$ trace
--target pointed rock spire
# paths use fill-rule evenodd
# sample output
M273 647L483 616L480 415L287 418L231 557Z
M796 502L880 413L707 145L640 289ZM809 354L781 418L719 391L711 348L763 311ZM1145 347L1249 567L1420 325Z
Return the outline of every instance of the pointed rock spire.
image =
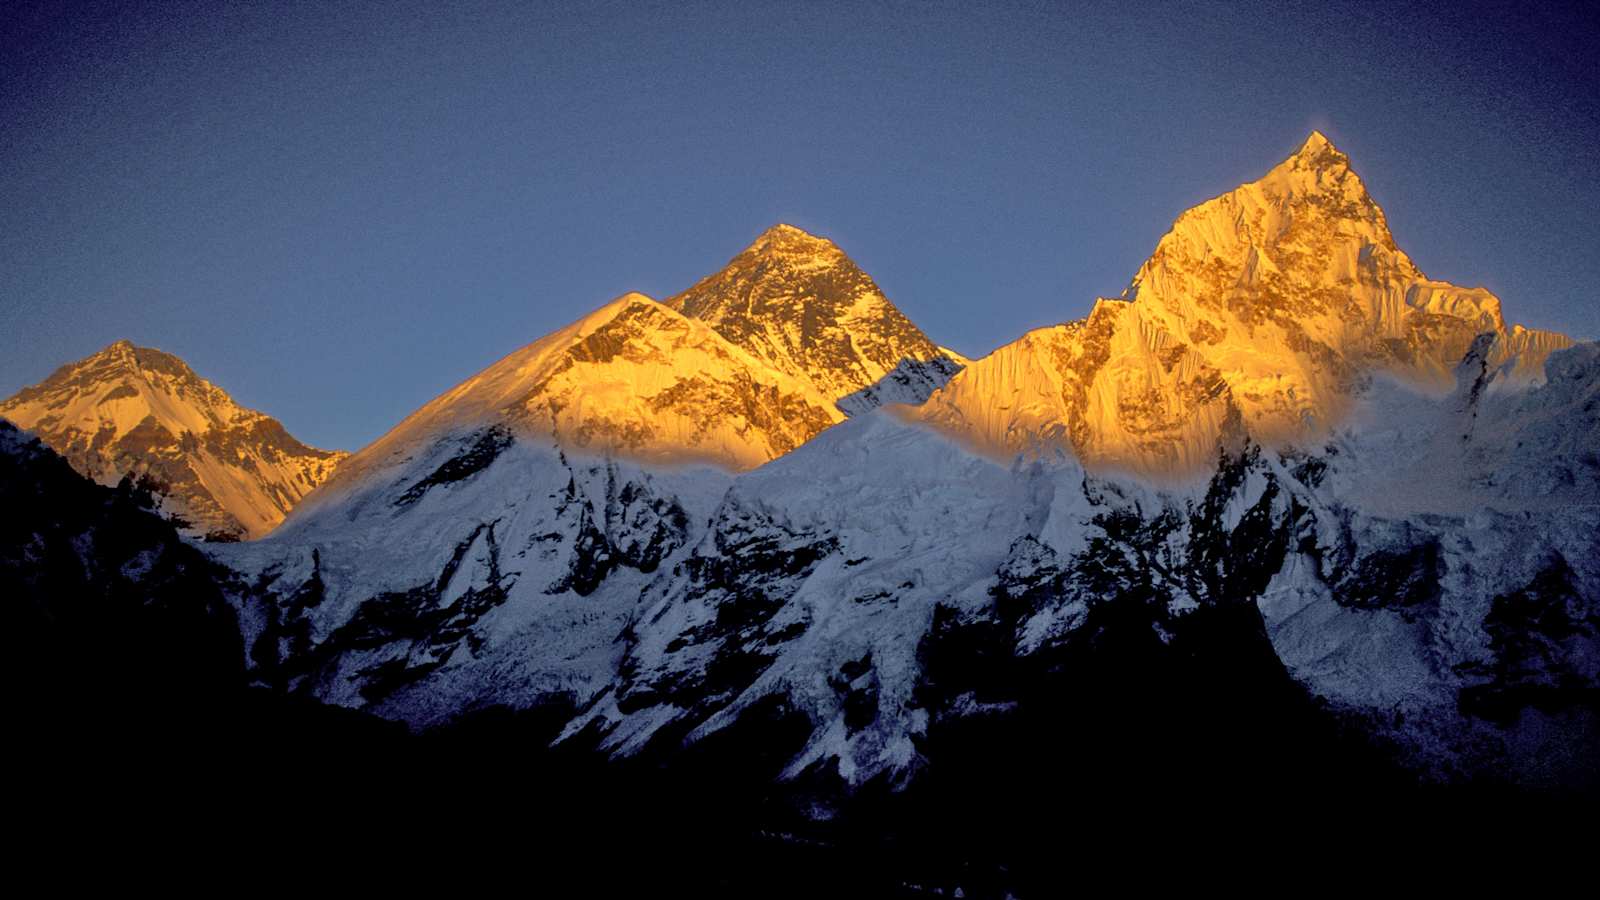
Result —
M1312 130L1295 155L1314 155L1328 148L1336 149L1328 138L1318 130Z
M1366 195L1366 188L1351 166L1349 157L1332 144L1321 132L1313 131L1293 153L1283 159L1258 180L1243 185L1225 197L1253 191L1265 196L1279 197L1288 200L1301 197L1332 194L1347 200L1357 201L1363 208L1369 206L1381 218L1381 213Z

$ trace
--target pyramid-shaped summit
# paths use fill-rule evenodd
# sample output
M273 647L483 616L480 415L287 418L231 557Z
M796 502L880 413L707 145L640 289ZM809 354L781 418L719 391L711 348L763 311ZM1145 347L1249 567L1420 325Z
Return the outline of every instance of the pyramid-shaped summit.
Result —
M723 268L665 303L687 316L705 322L725 338L783 372L808 380L820 393L835 401L875 384L906 362L919 363L945 360L939 348L883 295L877 284L833 242L785 223L770 227Z
M274 528L301 499L328 478L346 454L309 447L292 437L276 419L237 405L226 392L197 375L180 357L121 339L88 358L63 366L43 382L24 389L0 404L0 416L35 434L86 477L111 485L125 476L144 477L164 496L163 508L189 523L196 532L258 538Z
M785 223L778 223L768 228L740 254L751 253L770 255L809 256L815 260L836 259L845 257L843 251L831 240L808 232L798 227Z
M1538 382L1548 353L1572 343L1559 334L1505 326L1499 299L1483 288L1466 288L1426 277L1392 239L1384 214L1344 155L1317 131L1296 152L1260 178L1181 214L1118 300L1101 300L1087 319L1031 333L968 368L931 399L921 415L1001 452L1062 447L1091 464L1155 473L1199 472L1211 465L1223 425L1236 415L1263 441L1313 440L1348 413L1352 399L1373 373L1386 372L1427 390L1451 390L1456 366L1480 334L1493 334L1488 363L1508 385Z
M1331 141L1319 130L1312 130L1300 147L1291 158L1315 162L1323 164L1336 164L1339 160L1347 161L1347 157L1335 147Z

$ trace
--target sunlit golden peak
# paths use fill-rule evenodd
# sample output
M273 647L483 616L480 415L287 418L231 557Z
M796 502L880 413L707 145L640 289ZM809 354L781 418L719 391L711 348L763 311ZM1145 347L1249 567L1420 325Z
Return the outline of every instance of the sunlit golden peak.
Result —
M620 307L641 304L653 306L660 304L655 299L643 293L636 291L629 291L617 296L605 306L616 306Z
M787 223L780 222L773 225L764 231L761 237L766 238L780 237L818 240L822 239L798 227Z
M74 364L80 366L89 365L97 368L116 367L129 371L136 371L140 369L144 359L169 356L160 351L149 348L141 347L126 339L119 339L89 357Z
M1314 129L1310 133L1300 149L1299 153L1312 153L1317 152L1326 147L1332 147L1333 145L1323 133Z
M778 223L767 229L747 248L746 252L771 252L776 251L814 254L842 254L838 247L830 240L810 233L798 227L784 223Z
M1325 169L1348 165L1348 157L1331 143L1321 131L1313 130L1296 152L1284 162L1293 168Z
M119 339L91 356L89 360L112 360L133 361L141 350L146 349L139 347L129 340L125 339Z
M139 346L127 339L120 339L87 358L72 365L119 366L128 370L154 370L189 378L197 378L185 362L177 356L155 348Z

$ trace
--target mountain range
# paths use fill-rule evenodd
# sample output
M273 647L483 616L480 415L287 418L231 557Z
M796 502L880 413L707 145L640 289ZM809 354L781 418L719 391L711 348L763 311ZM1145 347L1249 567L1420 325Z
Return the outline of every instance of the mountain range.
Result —
M1494 390L1538 383L1548 354L1573 343L1563 335L1505 324L1498 297L1427 278L1395 243L1384 217L1344 155L1314 131L1298 151L1265 176L1182 214L1118 299L1099 299L1087 318L1031 332L974 363L931 342L833 242L780 223L767 231L719 271L662 303L633 292L509 356L423 407L350 461L341 482L360 477L385 454L405 454L446 430L503 420L510 428L553 437L564 446L659 462L707 462L738 471L782 456L847 416L887 403L918 407L901 412L991 455L1065 453L1094 469L1124 471L1165 480L1205 474L1229 411L1237 408L1251 434L1266 442L1316 443L1349 416L1353 399L1373 377L1390 377L1434 394L1450 389L1452 369L1480 333L1495 334L1488 362L1500 372ZM165 491L175 512L204 530L259 538L330 474L345 456L300 445L271 418L243 409L170 355L120 342L4 402L0 414L40 434L87 476L105 481L148 474Z
M1507 324L1494 294L1427 278L1401 249L1347 157L1317 133L1266 176L1181 214L1119 298L1098 300L1086 318L1033 332L969 361L932 341L832 242L783 224L769 229L721 270L664 302L629 293L484 369L351 456L307 447L164 354L120 342L0 405L88 479L149 490L195 534L229 532L257 540L203 545L237 624L245 680L263 690L360 711L425 732L497 715L548 717L544 742L612 757L668 760L733 732L820 816L877 785L907 790L958 759L996 761L982 734L1032 735L1048 719L1053 741L1105 740L1107 683L1140 684L1138 704L1182 696L1158 715L1182 718L1240 696L1293 720L1353 729L1415 779L1594 788L1600 705L1600 345ZM1186 745L1158 754L1170 777L1200 777L1221 759ZM3 448L31 460L41 452L17 434ZM1017 757L1045 766L1040 747Z

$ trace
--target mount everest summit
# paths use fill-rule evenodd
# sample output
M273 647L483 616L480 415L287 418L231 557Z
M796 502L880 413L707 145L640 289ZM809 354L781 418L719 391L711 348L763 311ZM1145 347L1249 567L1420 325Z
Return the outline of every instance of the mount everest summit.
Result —
M1600 669L1600 348L1506 323L1496 296L1425 277L1398 246L1348 159L1318 133L1263 178L1182 214L1119 299L1100 299L1086 319L1032 332L978 360L960 359L920 332L832 242L779 224L716 273L664 302L632 293L492 364L348 458L304 447L204 386L172 388L148 370L194 377L172 358L120 344L7 401L0 413L37 434L85 476L104 482L147 470L178 486L169 495L261 540L205 546L238 629L243 680L257 687L430 730L497 714L555 715L544 741L616 758L671 758L758 720L783 722L758 744L777 759L776 780L842 801L877 784L905 790L947 771L962 741L1104 693L1109 672L1167 673L1176 691L1199 658L1243 667L1231 690L1269 683L1381 746L1420 780L1593 787ZM1170 767L1198 778L1198 764L1174 750Z

